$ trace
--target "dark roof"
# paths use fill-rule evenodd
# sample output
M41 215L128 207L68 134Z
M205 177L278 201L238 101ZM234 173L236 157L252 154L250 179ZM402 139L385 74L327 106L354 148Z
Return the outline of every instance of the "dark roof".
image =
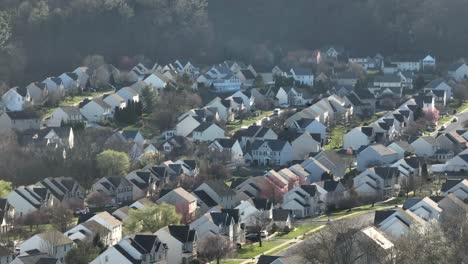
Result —
M358 89L354 90L354 92L361 100L366 99L375 99L375 96L367 89Z
M255 207L260 210L270 210L272 207L272 203L268 199L262 198L253 198L252 200L254 204Z
M251 148L251 150L255 150L262 146L265 143L267 143L271 150L274 151L281 151L288 142L286 140L282 140L278 139L276 140L256 140L252 143Z
M218 180L210 180L205 182L211 189L221 197L226 196L233 196L237 193L234 191L225 184L224 181Z
M253 73L249 70L245 69L247 70L241 70L241 72L244 76L245 78L249 80L251 79L255 79L255 77Z
M138 130L123 130L121 133L121 134L125 139L129 140L133 140L139 132Z
M216 140L222 148L232 148L232 147L236 142L237 141L236 139L228 138L218 138L220 139L216 139Z
M193 170L194 169L197 167L196 162L195 160L183 160L184 163L188 166L189 166L189 168Z
M408 165L409 165L413 168L419 168L420 163L418 158L415 156L410 156L412 157L407 157L404 159Z
M302 189L307 193L312 196L315 196L315 194L317 190L316 186L314 185L301 185L301 189Z
M213 123L209 123L205 122L206 123L202 123L192 131L196 132L203 132L211 126L213 125Z
M212 212L210 213L213 223L218 226L228 226L230 225L230 221L229 220L231 219L227 213L223 212Z
M14 254L7 248L0 245L0 257L5 256L10 256Z
M459 62L451 64L448 68L448 71L455 71L463 65L466 64L462 62Z
M221 212L226 213L233 219L235 223L239 223L240 213L239 209L222 209Z
M443 184L441 188L441 192L445 192L449 190L464 180L460 179L447 179L447 181Z
M245 181L246 181L247 178L234 178L231 183L230 188L233 189L237 187L242 183Z
M133 257L124 249L119 245L118 244L114 246L115 251L116 250L132 263L135 264L140 264L141 262L141 260L138 260Z
M120 184L121 180L122 182L123 177L117 176L114 176L110 177L106 177L106 178L111 184L117 188Z
M363 104L357 95L353 93L351 93L346 96L353 106L358 106L363 105Z
M410 208L423 199L419 198L414 197L416 198L411 198L407 199L403 205L403 210L406 210Z
M376 211L374 217L374 225L376 225L377 226L394 213L397 211L392 209L390 210L384 210Z
M437 203L441 201L441 200L445 198L445 196L429 196L429 198L433 201Z
M373 127L361 127L361 132L368 136L368 137L372 136L374 128L373 130Z
M399 172L398 168L394 167L374 167L375 173L379 176L384 179L389 178L391 178L398 175L399 173Z
M32 254L18 257L23 264L56 264L58 260L57 258L54 258L47 254L43 253L39 253L35 254Z
M275 256L261 255L258 260L257 263L258 264L270 264L279 258L280 258L279 256Z
M232 100L238 104L243 104L243 99L240 97L232 97Z
M144 249L145 249L146 253L150 253L155 243L159 242L157 236L155 235L151 235L137 234L139 235L135 235L135 236L133 239L136 243Z
M39 119L39 118L38 114L34 112L16 111L14 112L4 112L13 120L22 120L35 119Z
M323 190L324 188L327 192L331 192L335 191L340 182L339 181L327 180L329 181L324 181L323 186Z
M199 191L193 191L193 193L209 207L213 207L219 205L207 194L206 193L206 192L202 190L197 190Z
M272 217L273 221L287 221L290 215L290 210L280 209L274 209L272 212Z
M178 240L183 243L189 242L193 242L195 238L195 233L196 231L192 229L191 230L189 226L177 225L169 225L168 228L169 232L172 236Z
M374 82L401 82L401 77L397 75L393 74L389 75L387 75L377 76L375 77Z
M15 89L17 93L23 97L25 97L27 94L27 89L24 87L16 87L16 89Z

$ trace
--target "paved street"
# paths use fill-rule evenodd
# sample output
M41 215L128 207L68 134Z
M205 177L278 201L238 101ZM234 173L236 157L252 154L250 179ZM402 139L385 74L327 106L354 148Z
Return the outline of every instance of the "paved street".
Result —
M464 128L463 125L465 121L468 121L468 111L464 111L464 112L457 114L453 117L455 117L459 120L458 121L453 123L450 121L454 118L450 118L452 119L447 123L443 124L441 124L446 126L446 131L449 132L458 130Z

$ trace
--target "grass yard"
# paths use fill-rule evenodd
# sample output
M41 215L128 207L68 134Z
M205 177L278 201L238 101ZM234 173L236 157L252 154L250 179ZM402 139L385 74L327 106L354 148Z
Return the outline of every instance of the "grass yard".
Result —
M111 90L107 90L109 91L95 92L83 92L82 94L71 97L72 96L67 96L61 103L60 101L60 106L71 106L76 105L82 101L87 98L94 98L99 97L107 93L111 93L113 91Z
M332 150L338 148L340 148L343 144L343 139L344 135L346 132L346 128L343 126L335 126L332 130L329 136L330 140L330 142L323 148L326 150Z
M286 239L291 239L298 238L304 234L322 225L318 224L311 224L309 225L300 225L295 227L294 231L292 231L288 233L278 233L276 236L276 237Z
M353 215L358 214L362 214L371 212L381 210L392 208L396 205L381 204L377 204L373 207L370 205L366 205L358 207L352 208L352 210L351 211L345 210L334 212L330 215L330 219L335 219L341 217L342 217L353 214ZM323 215L318 218L319 219L327 219L328 217L327 215Z
M267 251L273 248L282 244L282 242L263 242L261 247L260 248L258 243L256 243L249 245L244 245L243 248L239 249L233 258L238 259L250 259Z
M250 126L268 116L272 115L273 111L262 111L258 116L254 116L248 119L242 120L243 121L237 120L236 120L226 125L227 134L230 135L234 134L235 132L239 130L243 127L247 127Z

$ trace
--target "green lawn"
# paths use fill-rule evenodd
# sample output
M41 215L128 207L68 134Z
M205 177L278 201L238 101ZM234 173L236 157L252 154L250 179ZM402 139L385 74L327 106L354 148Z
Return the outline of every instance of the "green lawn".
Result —
M358 214L362 214L380 210L388 209L393 207L397 204L388 205L390 204L377 204L373 207L370 205L366 205L358 207L352 208L352 210L351 211L345 210L334 212L330 215L330 219L334 219L345 216L358 213ZM327 215L323 215L318 218L319 219L327 219L328 217Z
M76 105L82 101L87 98L94 98L99 97L107 93L111 93L113 91L109 90L108 91L96 92L85 92L79 95L73 96L74 97L68 96L61 102L60 101L60 106L69 106Z
M286 239L291 239L298 238L304 234L322 225L318 224L311 224L309 225L300 225L296 227L295 227L294 231L292 231L288 233L278 233L276 236L276 237Z
M335 126L332 130L329 137L330 138L330 142L323 148L326 150L332 150L341 147L343 144L343 139L344 135L346 132L346 128L343 126Z
M271 115L274 111L262 111L264 112L260 112L259 116L255 116L248 119L242 120L242 123L240 120L236 120L226 125L227 134L230 135L234 134L237 131L243 127L247 127L250 126L264 118Z
M258 243L256 243L249 245L245 245L240 249L237 252L233 258L236 259L250 259L267 251L273 248L282 244L282 242L263 242L261 247L260 248Z

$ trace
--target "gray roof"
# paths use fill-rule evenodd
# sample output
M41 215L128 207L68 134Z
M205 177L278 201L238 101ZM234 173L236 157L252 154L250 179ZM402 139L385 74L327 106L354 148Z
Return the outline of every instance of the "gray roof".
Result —
M272 212L272 217L273 221L287 221L290 215L290 210L280 209L274 209Z
M61 107L60 107L64 112L70 116L75 115L81 115L81 113L78 107L72 106L63 106Z
M376 76L374 80L374 82L401 82L401 77L397 75L393 74L389 75L386 75Z
M256 140L252 143L251 148L251 150L256 150L261 147L264 143L268 144L268 145L272 151L281 151L288 142L286 140L282 140L278 139L276 140Z
M221 197L228 196L233 196L237 193L234 191L222 181L220 180L211 180L205 182L211 189Z

